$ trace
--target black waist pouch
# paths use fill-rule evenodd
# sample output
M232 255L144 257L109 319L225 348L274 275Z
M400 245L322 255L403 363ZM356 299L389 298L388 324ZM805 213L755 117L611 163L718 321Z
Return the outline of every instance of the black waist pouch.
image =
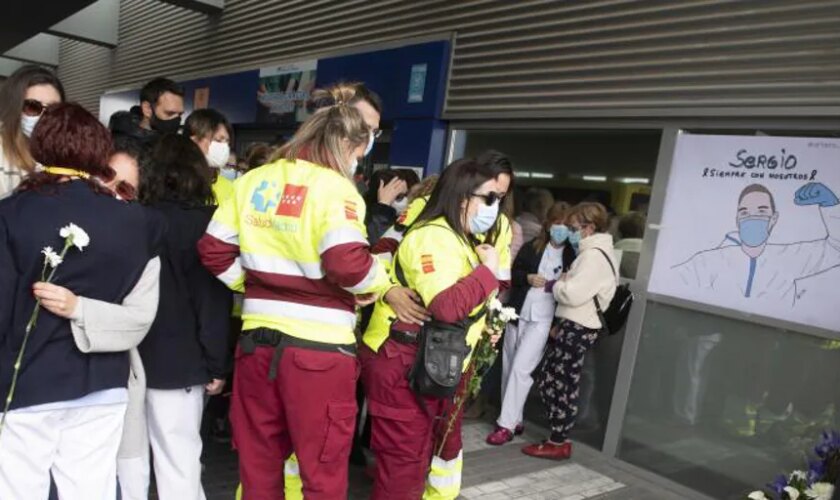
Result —
M417 356L408 377L411 388L419 395L440 398L453 397L461 380L464 362L471 350L466 341L468 326L463 323L457 324L444 323L436 321L430 321L425 324L420 334Z

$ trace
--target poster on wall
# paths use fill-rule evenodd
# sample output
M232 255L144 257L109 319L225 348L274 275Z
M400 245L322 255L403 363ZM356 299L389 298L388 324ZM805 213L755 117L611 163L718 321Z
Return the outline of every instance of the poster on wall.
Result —
M284 126L295 128L297 124L305 120L309 115L306 109L306 104L311 92L314 88L317 70L317 60L309 60L296 63L261 68L259 73L257 122Z
M840 332L840 183L840 139L743 136L681 135L677 140L649 288L649 292Z

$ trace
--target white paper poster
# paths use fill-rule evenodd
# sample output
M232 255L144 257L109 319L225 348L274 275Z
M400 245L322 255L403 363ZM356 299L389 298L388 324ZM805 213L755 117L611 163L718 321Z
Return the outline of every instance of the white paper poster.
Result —
M836 331L840 331L840 169L840 139L696 135L682 134L677 140L649 288L650 292Z

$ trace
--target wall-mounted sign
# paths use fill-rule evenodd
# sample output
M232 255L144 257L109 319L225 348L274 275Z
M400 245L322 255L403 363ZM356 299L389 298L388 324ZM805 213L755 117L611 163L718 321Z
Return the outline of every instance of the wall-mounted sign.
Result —
M423 102L428 65L424 63L425 64L416 64L412 65L409 83L408 96L408 103L418 103Z
M274 124L295 127L297 123L304 121L309 115L306 109L306 103L315 84L317 69L317 60L310 60L295 63L261 68L259 75L257 122Z
M837 292L840 272L840 140L820 138L690 135L681 135L677 143L670 175L649 289L655 293L840 332L840 296Z
M210 87L202 87L200 88L196 88L194 92L193 103L193 110L204 109L209 106L209 101Z

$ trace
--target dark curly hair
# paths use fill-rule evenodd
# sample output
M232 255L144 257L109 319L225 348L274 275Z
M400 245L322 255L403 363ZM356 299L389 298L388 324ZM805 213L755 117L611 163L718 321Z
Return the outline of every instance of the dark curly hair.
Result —
M137 163L138 171L138 178L144 178L145 174L150 168L151 159L150 148L135 138L122 135L115 135L113 141L113 147L111 156L118 154L123 154L131 158ZM135 200L137 197L138 189L124 181L120 181L115 188L116 193L126 200Z
M47 108L35 128L29 143L33 158L46 167L61 167L77 170L91 175L86 181L98 192L111 193L100 181L107 182L113 179L115 172L107 165L112 148L112 140L109 131L90 113L81 106L74 103L63 103ZM56 185L66 179L65 176L36 172L23 181L19 187L19 191L31 190Z
M140 201L145 204L153 204L160 201L170 201L193 207L209 205L215 203L211 187L213 175L204 155L198 146L187 137L175 134L166 134L159 139L153 148L149 168L141 171Z

